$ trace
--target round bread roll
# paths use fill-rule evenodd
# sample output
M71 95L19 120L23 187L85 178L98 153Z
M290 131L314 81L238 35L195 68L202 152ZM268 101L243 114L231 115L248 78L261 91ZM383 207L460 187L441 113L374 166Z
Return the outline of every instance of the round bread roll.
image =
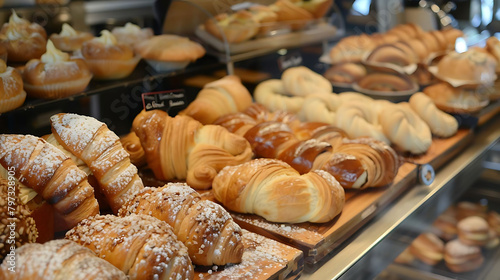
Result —
M332 93L332 84L325 78L321 75L315 72L304 66L299 66L286 69L283 73L281 77L286 93L295 96L306 96L309 94L325 92L326 93Z
M418 236L410 245L409 249L411 254L423 262L430 265L435 265L440 262L443 258L444 248L444 244L442 240L433 233L425 233Z
M485 52L474 49L471 49L463 53L451 52L449 53L440 60L437 66L437 75L440 79L449 80L454 80L459 81L464 84L473 85L490 85L496 80L496 71L497 63L493 57Z
M152 37L148 40L136 44L135 50L142 58L160 61L194 61L201 57L205 54L205 49L199 44L188 39L190 38L174 35L169 35L165 34Z
M56 48L63 51L68 52L72 52L80 49L83 43L84 42L92 39L95 37L91 33L87 32L81 32L74 30L69 24L65 23L62 25L62 29L59 34L55 33L51 34L50 39L53 43Z
M19 197L19 187L17 182L0 177L0 259L3 259L11 250L11 248L18 248L27 243L35 243L38 236L38 232L34 220L31 216L31 212L28 206L23 203Z
M100 37L89 40L83 43L81 49L81 54L96 79L109 80L125 78L130 75L140 60L140 56L134 56L134 52L132 48L125 44L118 43L115 37L107 30L103 30Z
M26 93L23 88L23 83L21 75L12 67L7 67L4 61L0 59L0 113L6 112L14 109L21 106L24 102L26 97Z
M153 30L150 28L142 28L132 23L128 22L122 27L114 27L111 32L115 37L119 43L123 43L128 45L132 47L137 43L147 40L154 36Z
M489 235L489 226L487 222L484 218L477 216L470 216L459 221L457 225L458 233L458 237L460 241L464 244L472 246L483 246L487 244L490 238Z
M31 59L38 58L45 52L45 48L47 35L43 27L36 23L31 23L24 19L19 18L15 12L10 17L8 23L4 23L0 32L0 44L7 49L9 61L16 62L25 62Z
M430 97L438 108L448 113L469 114L480 111L483 108L488 104L488 97L475 90L463 88L455 88L449 84L444 82L441 82L424 88L423 92Z
M450 137L456 133L458 129L458 121L452 116L444 112L437 108L430 97L421 92L417 92L410 97L409 103L411 108L417 113L420 118L424 120L431 130L432 134L441 137L445 138Z
M446 266L452 271L458 273L476 270L483 264L484 260L481 250L478 246L471 246L463 244L460 240L456 239L449 242L445 245L445 251L444 258Z
M286 93L283 82L278 79L269 79L258 84L254 92L254 98L256 102L262 104L269 110L273 112L280 110L285 111L292 113L297 113L301 108L304 101L304 96L291 96Z
M257 34L260 28L259 23L251 12L243 10L237 12L232 14L223 13L217 15L212 19L207 20L204 25L206 31L222 41L226 41L229 43L240 43L249 40Z
M92 78L92 74L83 59L79 58L70 58L68 54L57 50L50 39L47 44L47 52L42 55L41 59L32 59L27 63L23 73L24 86L29 96L37 98L56 99L72 95L84 91Z

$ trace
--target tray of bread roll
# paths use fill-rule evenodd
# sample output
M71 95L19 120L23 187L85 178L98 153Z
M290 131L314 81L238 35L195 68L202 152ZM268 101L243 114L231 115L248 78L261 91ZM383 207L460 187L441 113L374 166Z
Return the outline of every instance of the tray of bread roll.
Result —
M414 240L410 244L378 278L379 279L391 279L395 276L405 279L461 279L465 280L480 279L490 279L499 277L493 271L497 260L500 255L498 233L500 196L496 187L497 182L479 179L460 199L441 214L432 224L428 231L421 234ZM471 233L476 234L476 239Z

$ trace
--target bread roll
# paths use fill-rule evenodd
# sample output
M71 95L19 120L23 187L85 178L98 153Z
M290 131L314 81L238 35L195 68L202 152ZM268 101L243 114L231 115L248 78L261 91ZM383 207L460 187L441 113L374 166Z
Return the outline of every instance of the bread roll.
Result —
M452 116L444 112L437 108L430 97L421 92L413 94L410 98L409 103L411 108L424 120L431 130L432 134L437 136L447 138L457 133L458 127L458 121Z
M0 114L14 109L21 106L24 102L26 98L26 93L23 88L23 83L21 75L12 67L7 67L4 61L0 59Z

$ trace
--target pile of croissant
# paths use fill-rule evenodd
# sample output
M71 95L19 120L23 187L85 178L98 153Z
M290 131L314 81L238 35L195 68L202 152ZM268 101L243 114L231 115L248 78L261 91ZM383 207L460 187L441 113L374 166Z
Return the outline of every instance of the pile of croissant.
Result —
M144 187L136 166L131 163L130 157L121 144L118 136L103 123L93 118L74 114L58 114L51 117L52 134L41 138L30 135L0 134L0 166L9 171L9 180L14 180L24 200L38 200L51 205L57 216L58 230L65 234L65 239L51 241L44 244L27 244L16 249L15 269L6 257L0 268L0 279L82 279L97 275L104 279L192 279L194 275L193 264L207 266L241 262L243 253L242 233L240 228L232 219L228 212L218 204L201 198L199 194L185 183L171 183L159 188ZM103 202L96 199L96 193L104 194ZM99 215L110 211L114 214Z

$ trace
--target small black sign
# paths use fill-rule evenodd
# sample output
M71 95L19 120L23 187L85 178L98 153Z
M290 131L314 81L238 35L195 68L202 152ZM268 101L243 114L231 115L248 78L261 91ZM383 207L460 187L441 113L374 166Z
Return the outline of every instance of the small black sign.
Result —
M279 57L278 60L278 65L281 71L283 71L289 68L298 66L302 65L303 59L300 53L298 52L291 52Z
M171 108L178 107L185 107L186 103L184 90L180 89L178 90L164 91L143 93L142 96L143 106L146 111L158 109L168 112Z

